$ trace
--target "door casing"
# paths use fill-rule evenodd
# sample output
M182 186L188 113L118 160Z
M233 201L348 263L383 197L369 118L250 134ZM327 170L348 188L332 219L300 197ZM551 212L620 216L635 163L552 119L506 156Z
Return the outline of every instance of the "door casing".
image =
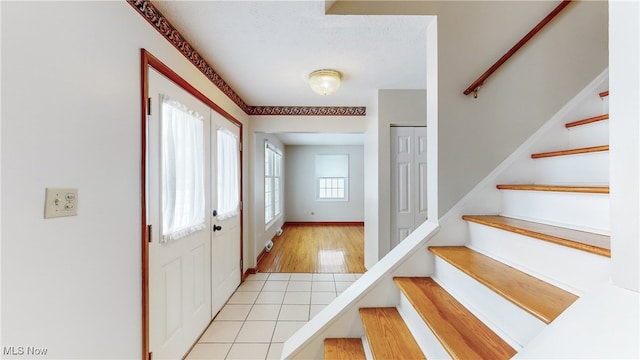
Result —
M142 333L142 350L141 359L149 359L149 275L148 271L149 259L149 242L151 229L147 222L147 175L146 171L147 165L147 116L149 109L148 67L153 68L183 89L210 107L228 120L239 126L240 144L242 144L243 124L229 113L223 109L157 58L142 47L140 68L141 78L141 116L140 120L141 130L141 206L141 276ZM243 211L241 206L240 213L240 258L242 263L243 255ZM240 160L240 202L243 203L243 173L242 169L243 159L241 155ZM243 264L241 264L241 276L242 277Z

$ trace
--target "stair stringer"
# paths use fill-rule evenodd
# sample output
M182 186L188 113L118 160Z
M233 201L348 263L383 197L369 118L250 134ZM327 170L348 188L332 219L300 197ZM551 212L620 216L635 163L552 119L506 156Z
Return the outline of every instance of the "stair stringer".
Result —
M285 342L282 355L282 359L322 359L324 338L362 337L364 333L358 310L363 307L394 307L398 305L400 300L400 292L393 280L393 276L427 276L433 273L434 263L434 256L428 250L428 246L433 245L430 240L439 230L438 223L427 221L421 225L333 301Z
M525 346L514 358L520 359L640 359L640 350L638 346L638 340L640 336L640 328L637 321L640 316L640 293L609 284L600 284L581 297Z

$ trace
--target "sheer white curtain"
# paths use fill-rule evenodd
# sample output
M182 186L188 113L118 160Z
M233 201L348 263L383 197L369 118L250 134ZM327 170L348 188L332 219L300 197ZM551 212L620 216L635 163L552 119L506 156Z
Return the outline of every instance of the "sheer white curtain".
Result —
M205 228L204 155L204 149L203 140L204 136L203 117L182 104L163 95L161 112L162 133L162 242L175 240Z
M223 220L233 217L239 214L239 158L238 139L233 133L220 127L217 131L217 191L218 203L217 209L218 213L217 218Z

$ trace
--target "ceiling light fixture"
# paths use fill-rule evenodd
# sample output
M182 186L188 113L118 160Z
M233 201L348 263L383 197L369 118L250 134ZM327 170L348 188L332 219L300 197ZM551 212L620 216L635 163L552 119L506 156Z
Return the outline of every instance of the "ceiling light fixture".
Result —
M327 69L320 69L312 72L309 76L309 83L312 89L317 93L321 95L329 95L337 91L340 86L342 75L341 73L335 70Z

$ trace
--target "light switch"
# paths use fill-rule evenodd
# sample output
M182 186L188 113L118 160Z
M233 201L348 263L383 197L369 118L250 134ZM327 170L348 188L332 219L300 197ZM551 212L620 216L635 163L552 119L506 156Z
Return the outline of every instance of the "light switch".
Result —
M78 198L78 189L70 188L46 188L45 203L45 218L49 218L69 216L77 216Z

